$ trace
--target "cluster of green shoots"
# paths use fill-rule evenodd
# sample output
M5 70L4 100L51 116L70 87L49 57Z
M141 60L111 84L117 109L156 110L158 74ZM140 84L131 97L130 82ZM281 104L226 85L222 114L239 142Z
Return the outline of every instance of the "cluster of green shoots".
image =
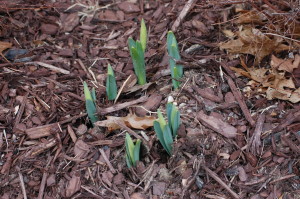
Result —
M153 124L157 136L161 144L170 156L172 151L173 142L177 135L177 133L180 123L180 114L174 103L168 103L166 108L167 116L167 123L161 113L158 109L158 119ZM147 45L147 29L144 21L142 18L140 30L140 40L134 40L131 38L128 39L128 45L134 68L135 73L137 77L138 84L142 85L146 84L145 53ZM178 89L180 85L180 80L183 75L183 67L175 62L180 60L180 56L177 42L173 32L169 31L167 35L167 47L169 58L169 65L174 89ZM139 161L139 157L141 142L139 139L134 143L129 134L127 133L125 138L126 154L126 163L129 168L136 166L136 162ZM94 88L90 91L85 81L84 84L84 92L88 117L93 124L98 121L96 105L96 93ZM115 75L112 67L109 63L107 68L106 91L108 100L115 100L117 96L117 87Z
M125 143L126 151L126 163L128 167L128 168L135 167L137 162L139 161L140 149L141 145L141 141L139 138L134 145L133 141L128 133L126 133Z
M130 53L132 60L134 68L134 70L138 80L138 84L143 85L147 83L146 78L145 59L145 54L147 39L147 31L145 23L143 19L142 19L141 23L140 32L140 42L139 40L135 41L130 37L128 40L128 44Z
M168 122L166 122L161 112L161 111L158 110L158 118L154 123L154 129L158 138L160 142L163 147L167 152L170 156L172 153L172 148L174 139L176 138L178 129L180 125L180 114L176 106L172 103L168 103L166 108L167 114L167 118Z
M161 111L158 110L158 119L153 123L154 129L159 140L164 149L166 150L169 155L172 155L173 142L177 136L177 132L180 125L180 114L177 107L172 103L168 103L166 108L167 116L167 123L163 116L161 112ZM134 145L133 141L128 133L126 133L125 143L126 151L126 161L127 165L129 168L137 166L136 165L137 161L139 161L139 157L141 145L141 140L137 139L137 140Z

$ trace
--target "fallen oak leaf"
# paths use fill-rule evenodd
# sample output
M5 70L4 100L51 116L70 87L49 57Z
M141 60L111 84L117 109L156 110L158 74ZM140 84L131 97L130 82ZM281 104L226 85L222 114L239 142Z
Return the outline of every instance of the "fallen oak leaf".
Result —
M293 103L297 103L300 102L300 88L299 88L295 90L291 95L289 99L289 101Z
M285 60L275 57L277 56L272 55L271 61L270 63L272 68L283 71L286 71L292 73L293 70L299 67L300 63L300 56L296 54L294 59L289 59Z
M220 50L224 49L228 51L230 53L235 53L250 54L255 56L255 61L254 65L255 65L259 64L264 57L272 53L273 52L279 52L290 49L290 47L283 44L281 44L282 40L282 38L280 38L276 37L272 39L265 35L259 30L254 28L246 27L242 30L237 33L238 37L237 39L226 42L223 42L219 44Z
M242 11L238 11L241 13L235 21L235 23L242 24L255 24L262 25L265 23L262 21L266 21L267 19L263 13L259 12L256 10L250 10L252 11L244 10L240 10Z
M131 128L144 130L148 128L153 126L153 123L156 118L152 116L139 117L134 114L129 114L125 117L121 117L107 116L107 120L99 121L95 123L95 125L103 127L107 127L109 131L111 131L116 130L121 128L117 123L117 121L121 121L125 123L127 127Z

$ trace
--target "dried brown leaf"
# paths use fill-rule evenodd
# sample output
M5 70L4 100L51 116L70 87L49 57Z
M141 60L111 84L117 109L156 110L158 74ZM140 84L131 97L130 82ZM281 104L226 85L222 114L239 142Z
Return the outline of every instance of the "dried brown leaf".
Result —
M280 70L285 71L292 73L293 70L299 67L300 61L300 56L298 55L295 56L295 59L289 59L285 60L275 57L277 56L272 55L271 61L270 65L271 63L272 68Z
M239 24L256 24L261 25L265 24L263 22L266 18L262 13L255 10L250 10L252 11L242 11L240 12L244 12L246 13L242 13L235 22Z
M129 114L125 117L121 117L107 116L107 120L101 121L96 122L95 124L98 126L107 127L109 131L111 131L116 130L121 128L117 123L117 121L121 121L125 123L129 128L140 129L144 130L148 128L153 126L153 123L156 118L152 116L139 117L134 114Z
M295 90L291 95L289 99L289 101L293 103L297 103L300 102L300 88L299 88Z
M278 52L289 49L289 47L283 44L281 44L282 39L274 38L272 39L265 35L259 30L254 28L246 27L245 26L244 30L240 31L237 33L238 37L238 39L232 40L227 42L219 43L220 49L224 49L228 51L230 53L237 53L250 54L255 56L255 65L256 65L261 62L262 59L266 56L270 54L274 51Z

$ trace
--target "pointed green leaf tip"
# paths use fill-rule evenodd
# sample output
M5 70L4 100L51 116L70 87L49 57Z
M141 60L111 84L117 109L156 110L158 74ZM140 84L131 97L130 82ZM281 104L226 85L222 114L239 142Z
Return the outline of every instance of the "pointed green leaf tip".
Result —
M108 98L108 100L114 100L116 98L117 94L117 86L115 77L114 72L110 64L108 64L107 76L106 85L106 91Z
M84 87L84 91L85 99L88 100L92 100L92 96L91 95L90 90L89 90L86 82L83 82Z
M136 42L131 38L128 39L128 44L134 68L135 73L137 77L138 81L139 84L142 85L146 84L146 74L145 65L144 54L141 43L140 41L136 41Z
M84 88L84 92L86 104L86 108L88 116L91 122L94 123L98 121L98 117L96 115L96 107L95 103L96 99L96 94L94 89L92 89L92 95L89 89L86 82L83 82Z
M147 32L146 25L144 19L141 20L140 35L140 39L143 51L145 52L147 43Z
M172 81L174 89L178 89L180 85L180 82L175 79L180 79L183 75L183 68L181 65L177 65L176 62L176 60L180 60L181 59L180 56L178 46L174 33L171 31L169 31L167 37L167 47L168 53L170 57L169 62L170 69L171 71Z
M138 139L136 142L136 144L134 144L129 134L127 132L126 135L125 139L126 155L126 162L128 167L131 168L132 166L136 166L136 162L139 161L139 156L141 144L141 141Z

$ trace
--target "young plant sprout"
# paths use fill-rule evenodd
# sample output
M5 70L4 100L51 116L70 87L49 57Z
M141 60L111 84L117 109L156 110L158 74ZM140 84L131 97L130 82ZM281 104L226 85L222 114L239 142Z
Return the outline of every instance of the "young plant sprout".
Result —
M108 64L107 71L106 87L106 91L108 98L108 100L115 100L115 99L117 95L117 86L115 77L114 72L110 64Z
M173 140L176 138L178 129L180 124L180 115L178 110L175 105L171 104L173 103L168 103L167 106L167 112L168 124L165 120L160 110L158 110L158 119L153 123L154 129L159 140L163 147L167 152L170 156L172 154L172 150Z
M173 135L173 139L174 138L177 136L177 132L180 125L180 114L177 107L172 103L168 103L166 107L167 111L168 124L169 124L171 130Z
M135 167L137 162L138 160L139 162L139 157L140 151L141 141L138 139L135 144L133 142L129 134L127 132L126 135L125 141L126 151L126 161L128 168Z
M174 33L171 31L169 31L167 37L167 47L168 53L170 57L169 62L171 72L172 80L173 85L174 89L178 89L180 85L180 82L176 80L178 80L181 79L183 75L183 66L181 65L176 64L176 61L178 61L181 59L180 56L178 46Z
M98 121L98 118L96 114L96 103L95 105L96 99L96 93L94 88L93 88L91 93L88 87L86 82L83 82L84 88L84 92L86 104L86 108L87 112L89 118L92 123L93 124Z
M143 51L145 52L147 43L147 31L144 19L141 20L140 35L140 39Z
M138 81L138 84L143 85L147 83L146 81L146 77L145 62L144 55L146 47L147 39L147 32L144 20L143 19L141 23L140 34L140 42L139 40L135 41L131 38L128 39L128 43L129 49L133 64L135 73L137 77Z

